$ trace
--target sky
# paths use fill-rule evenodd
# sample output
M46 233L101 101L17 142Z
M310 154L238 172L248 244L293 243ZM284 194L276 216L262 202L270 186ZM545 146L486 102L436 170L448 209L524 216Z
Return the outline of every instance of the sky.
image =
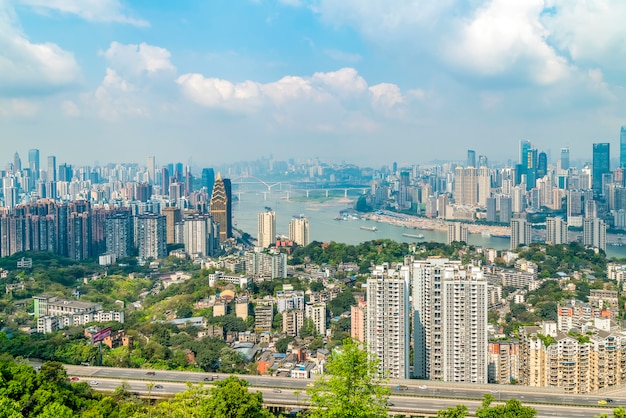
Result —
M611 142L612 158L618 158L620 126L626 125L626 24L626 1L620 0L351 0L0 0L0 166L10 161L17 150L25 160L28 148L40 148L42 157L55 154L59 163L143 162L152 154L160 165L175 161L204 166L271 156L277 159L317 157L324 160L379 165L392 163L424 164L434 160L464 160L470 148L494 161L517 161L519 140L527 140L556 159L561 147L569 147L572 159L591 160L592 142Z

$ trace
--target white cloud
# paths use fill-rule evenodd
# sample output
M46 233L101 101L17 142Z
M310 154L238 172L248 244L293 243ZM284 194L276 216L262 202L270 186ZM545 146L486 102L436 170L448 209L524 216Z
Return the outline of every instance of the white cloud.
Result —
M354 68L343 68L337 71L314 73L312 77L286 76L277 81L264 84L252 81L246 81L242 83L233 83L227 80L215 78L207 78L200 74L186 74L179 76L176 82L181 88L182 92L188 99L204 106L249 110L253 104L255 108L263 104L277 106L290 106L294 102L308 102L313 103L340 102L344 99L357 98L369 92L372 102L379 106L391 107L405 102L399 87L393 84L385 83L370 87Z
M130 17L124 13L124 8L119 0L18 0L23 4L33 7L38 12L56 11L67 14L72 14L89 21L100 22L113 22L133 25L143 27L150 25L147 21Z
M80 80L80 70L72 53L64 50L54 43L32 43L18 28L18 24L13 10L8 3L0 0L0 95L11 96L42 94L75 85Z
M100 53L107 59L111 66L117 70L130 75L153 74L160 72L168 72L172 73L176 71L175 66L171 63L170 58L171 54L167 49L156 46L149 45L145 43L124 45L114 41L107 50Z
M0 100L0 116L5 117L32 117L36 115L39 111L39 105L31 100L21 99L12 99L8 100Z
M528 0L517 2L505 0L492 0L484 7L476 11L475 15L460 28L457 35L446 44L446 55L449 61L458 66L482 76L496 76L516 74L533 82L544 85L554 83L566 77L570 69L566 60L557 54L555 50L546 43L548 32L538 20L544 5L542 0Z
M424 93L420 90L410 90L404 96L397 84L383 83L370 87L354 68L343 68L336 71L315 73L309 77L288 75L274 82L264 83L249 81L237 83L222 79L205 77L200 74L182 74L176 81L184 97L195 103L208 108L226 109L235 113L242 113L261 118L264 123L275 123L283 127L321 132L337 132L344 130L373 131L378 124L377 119L402 116L404 107L423 97Z
M550 12L543 14L542 21L550 31L550 39L556 47L565 52L576 62L611 68L624 68L626 64L626 27L623 20L626 15L626 3L622 0L545 0Z
M124 117L149 117L151 114L149 103L150 99L148 96L143 96L136 86L123 78L113 69L107 67L105 77L100 85L93 94L84 95L85 100L92 110L94 109L98 116L107 120L117 120Z
M404 99L400 90L398 86L394 84L386 83L382 83L377 85L371 86L369 89L372 94L372 101L375 106L383 107L387 108L391 108L397 105L404 103Z

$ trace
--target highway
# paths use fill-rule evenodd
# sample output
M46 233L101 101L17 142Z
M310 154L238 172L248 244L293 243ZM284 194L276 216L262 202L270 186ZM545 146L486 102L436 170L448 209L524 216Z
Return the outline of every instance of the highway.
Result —
M544 391L520 386L495 386L498 390L473 389L466 386L450 385L440 382L416 381L407 381L406 389L399 390L392 386L390 401L393 405L390 410L400 412L417 411L432 412L462 403L473 411L481 403L476 399L481 399L484 393L491 393L497 402L513 398L518 399L527 405L531 405L538 410L538 417L560 417L591 418L604 412L610 412L610 408L599 406L597 402L605 397L586 395L569 395L549 390ZM168 395L184 391L187 387L184 382L211 384L205 378L223 379L229 376L224 374L136 369L128 369L66 365L69 376L79 376L79 381L98 382L93 389L106 391L113 390L124 381L130 384L131 391L147 394L149 382L162 386L162 388L153 387L152 393L156 395ZM306 395L304 391L313 380L260 376L239 375L238 377L246 379L252 388L262 392L266 402L288 403L293 405L304 402ZM613 402L608 407L626 406L626 399L613 398ZM297 398L293 391L299 391ZM280 389L280 394L273 390Z

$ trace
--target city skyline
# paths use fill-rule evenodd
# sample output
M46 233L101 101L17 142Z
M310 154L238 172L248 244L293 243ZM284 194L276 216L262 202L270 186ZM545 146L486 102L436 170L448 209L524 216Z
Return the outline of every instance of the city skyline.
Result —
M26 148L39 149L42 156L63 154L60 158L85 165L100 161L145 161L146 155L183 161L188 165L211 166L273 153L279 158L312 156L370 164L395 160L399 148L405 160L423 163L442 158L464 161L468 148L495 161L516 160L513 151L520 140L528 140L555 158L561 148L570 148L573 161L587 156L590 143L610 143L615 151L620 147L620 127L626 124L625 96L620 74L624 68L621 21L626 5L614 0L600 7L583 1L531 1L513 6L494 0L462 5L455 1L429 5L417 0L404 0L397 3L312 0L207 2L193 1L168 5L114 0L101 1L95 5L72 1L4 0L0 4L0 42L5 46L0 53L0 117L3 148L9 150L28 143L20 153L25 160Z

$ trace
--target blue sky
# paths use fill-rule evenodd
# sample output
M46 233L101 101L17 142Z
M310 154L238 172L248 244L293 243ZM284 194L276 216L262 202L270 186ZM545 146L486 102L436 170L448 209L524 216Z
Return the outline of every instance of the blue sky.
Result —
M590 160L592 142L612 142L612 157L618 157L619 127L626 124L626 99L624 90L626 63L626 3L621 0L206 0L165 1L93 0L0 0L0 145L7 162L16 150L25 156L28 148L40 148L42 155L55 154L62 161L77 163L140 161L153 154L162 163L177 160L199 165L212 165L273 154L276 158L311 157L368 164L425 163L434 159L463 160L468 147L494 161L516 160L518 140L525 139L556 157L561 147L570 147L572 157Z

